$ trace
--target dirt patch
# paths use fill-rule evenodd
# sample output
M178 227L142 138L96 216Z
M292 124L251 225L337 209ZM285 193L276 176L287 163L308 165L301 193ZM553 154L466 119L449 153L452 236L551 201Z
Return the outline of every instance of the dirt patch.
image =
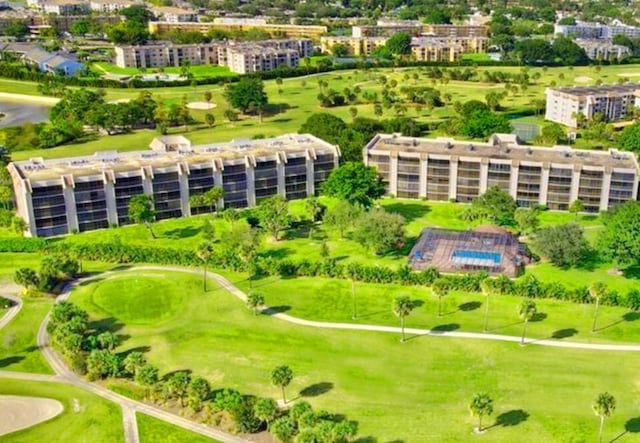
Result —
M0 435L4 435L10 433L33 426L50 419L62 413L64 409L62 403L56 400L44 398L16 396L0 396L0 411L2 411L2 420L0 420Z
M200 110L210 110L215 108L218 106L214 103L206 102L191 102L187 104L187 108L191 109Z
M593 81L593 78L586 76L579 76L574 79L574 80L579 83L587 83Z

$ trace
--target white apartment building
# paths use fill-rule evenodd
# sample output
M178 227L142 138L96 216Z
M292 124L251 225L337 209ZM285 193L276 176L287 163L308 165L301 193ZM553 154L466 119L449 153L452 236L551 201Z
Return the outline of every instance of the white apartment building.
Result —
M116 56L115 62L118 67L155 68L170 66L181 66L187 63L192 65L213 64L224 66L229 66L232 72L243 74L252 72L272 70L284 65L291 68L298 67L300 58L310 56L313 52L313 42L309 39L288 39L284 40L270 40L248 43L226 42L216 42L197 44L175 44L168 42L159 42L152 44L133 46L116 46L115 51Z
M89 12L90 6L88 2L77 0L46 0L39 3L39 7L45 14L66 15L70 15Z
M584 49L588 57L593 60L611 60L609 59L619 60L623 59L631 55L631 52L629 48L625 46L613 44L610 40L586 39L576 39L575 43L579 46Z
M625 83L612 85L571 87L561 88L547 88L546 93L546 108L545 119L571 127L577 127L577 115L582 114L588 119L593 118L594 114L601 113L606 121L614 121L623 118L632 106L638 106L636 95L640 87L640 83Z
M151 11L157 20L161 20L168 23L198 22L198 15L197 11L189 9L184 9L170 6L168 7L162 6L160 7L152 7Z
M123 9L127 8L140 3L129 0L90 0L90 9L95 12L102 13L106 13L110 14L118 12Z
M554 34L561 34L567 36L571 36L575 38L588 39L611 39L615 36L621 34L633 38L640 37L640 27L631 26L624 24L615 19L610 25L588 22L578 22L574 25L565 25L555 24L554 29Z

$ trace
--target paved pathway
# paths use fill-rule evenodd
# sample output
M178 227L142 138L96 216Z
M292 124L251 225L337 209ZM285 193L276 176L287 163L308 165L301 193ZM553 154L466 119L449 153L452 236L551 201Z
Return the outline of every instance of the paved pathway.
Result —
M0 287L0 296L9 300L13 301L13 306L9 308L2 318L0 318L0 329L6 326L21 310L23 305L21 297L16 294L18 286L9 284L2 284Z
M324 322L301 319L284 313L273 313L272 316L285 321L299 325L318 328L382 332L399 334L402 330L398 327L362 324ZM529 339L524 343L531 345L602 351L613 351L640 352L640 345L634 344L611 344L583 343L570 341L543 339ZM447 337L456 338L490 340L520 343L522 337L496 334L467 332L445 331L434 331L427 329L405 328L405 333L420 336ZM225 289L240 299L246 301L246 294L221 275L210 272L207 274ZM122 272L128 272L138 270L168 270L202 275L202 271L193 269L167 266L139 266ZM264 310L268 311L268 307Z

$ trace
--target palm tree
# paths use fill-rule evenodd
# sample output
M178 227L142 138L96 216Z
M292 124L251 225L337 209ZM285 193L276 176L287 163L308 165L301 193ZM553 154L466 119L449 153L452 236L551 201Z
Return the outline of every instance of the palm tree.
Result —
M292 380L293 376L292 370L286 365L276 367L271 374L271 380L272 384L276 386L281 388L283 401L286 405L287 402L285 392L285 388L289 385Z
M442 298L448 295L449 289L446 280L442 279L436 279L433 283L432 287L432 291L438 298L438 317L442 317Z
M537 310L535 302L531 300L523 300L519 307L518 311L520 318L524 321L523 327L523 331L520 344L524 345L526 333L527 324L533 317L536 313Z
M606 295L608 291L606 285L602 282L595 282L590 285L588 289L590 297L595 300L595 308L592 326L592 332L596 331L597 318L599 309L599 305L602 297Z
M482 424L482 420L485 415L490 416L493 412L493 400L488 394L484 393L476 393L473 397L469 407L472 416L479 418L477 431L482 433L483 429Z
M492 280L486 279L480 283L480 287L482 292L486 297L483 327L483 332L487 332L488 330L489 303L491 294L493 289Z
M257 316L257 311L259 307L264 305L265 301L264 297L261 293L252 292L248 295L247 300L247 304L248 308L253 310L255 316L256 314Z
M610 417L615 411L616 405L615 397L611 394L607 392L599 394L596 399L592 407L594 412L600 419L600 424L598 437L598 441L601 443L602 441L602 434L605 417L606 418Z
M405 333L404 329L405 325L405 317L409 315L414 308L414 304L408 296L399 296L394 300L393 307L393 311L396 316L400 319L401 325L401 342L405 342Z
M203 261L203 267L204 271L203 276L203 284L204 292L208 291L207 290L207 269L208 263L211 258L213 254L213 245L210 241L205 241L198 246L196 253L199 258Z

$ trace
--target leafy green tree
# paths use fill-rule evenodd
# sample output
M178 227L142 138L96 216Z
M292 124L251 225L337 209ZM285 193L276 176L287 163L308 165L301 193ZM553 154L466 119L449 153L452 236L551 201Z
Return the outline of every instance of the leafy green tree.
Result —
M595 302L595 306L592 327L591 333L596 331L598 313L601 300L608 294L608 290L606 284L603 282L594 282L589 286L588 291L590 296Z
M158 379L158 369L147 363L143 365L136 370L134 378L135 382L144 386L151 386L157 383Z
M322 189L324 194L355 204L359 204L366 208L370 207L375 199L381 197L384 193L384 186L375 169L356 162L347 162L332 171Z
M388 39L385 45L391 54L396 55L407 55L411 53L411 36L404 32L397 32L392 36Z
M490 416L493 412L493 400L488 394L484 393L476 393L473 397L471 402L469 406L470 411L473 416L478 418L478 426L477 428L478 432L482 432L484 429L482 425L482 421L484 416Z
M296 426L297 425L300 429L303 417L308 416L313 413L313 409L311 405L306 401L297 401L291 408L289 412L289 416Z
M259 203L258 214L261 225L269 232L276 241L279 240L281 232L289 228L291 221L291 217L288 208L288 204L285 198L280 195L275 195L263 200Z
M539 39L527 39L518 41L515 45L515 50L519 58L526 64L533 64L553 61L554 55L554 51L550 43L545 40Z
M225 89L224 94L225 98L233 108L237 109L246 114L249 110L257 110L261 114L268 103L268 97L264 89L264 85L261 79L256 77L242 77L239 82L228 84Z
M448 295L449 291L449 286L446 280L439 278L434 281L432 285L432 291L438 299L438 317L442 317L442 301L444 297Z
M109 331L101 332L97 337L97 341L101 349L105 349L109 351L113 351L118 345L120 340L117 335Z
M278 441L282 443L290 443L296 431L293 423L289 417L284 416L277 419L272 423L271 427L271 431Z
M73 22L69 29L70 33L75 36L83 36L89 33L91 25L89 21L85 19L81 19Z
M475 111L469 115L469 117L462 120L460 128L460 134L473 138L481 138L485 139L495 133L511 133L512 127L508 119L505 115L499 114L489 111Z
M167 380L164 385L169 395L170 396L178 399L181 407L184 407L184 399L186 398L189 386L191 381L191 377L189 373L185 371L177 371L172 374Z
M565 64L573 66L586 64L590 61L584 49L577 44L570 38L563 36L555 36L552 47L555 57L561 60Z
M415 305L412 301L408 296L403 295L395 298L392 308L394 314L400 319L401 327L401 342L405 342L405 319L412 312L415 307Z
M204 117L204 120L208 127L211 128L214 126L216 120L214 115L210 113L206 113Z
M350 421L343 420L333 425L332 430L331 437L331 441L338 443L346 443L350 441L355 436L357 431L357 427L355 423Z
M208 91L205 91L203 95L204 99L207 103L211 102L213 95L211 91L207 90Z
M135 223L144 225L149 231L152 238L156 238L152 228L152 224L155 220L156 216L156 212L154 208L154 203L152 195L140 194L132 197L129 202L128 213L129 218Z
M321 221L324 214L326 210L326 206L320 202L317 197L310 197L305 200L305 209L309 218L312 223L315 222Z
M208 264L210 260L214 253L213 244L209 241L204 241L199 245L197 249L196 254L200 259L203 263L203 289L205 293L207 290L207 272Z
M597 396L592 408L596 416L598 416L600 420L600 423L598 435L598 442L602 443L602 436L604 424L605 419L611 417L615 411L616 407L616 401L614 396L607 392L603 392L605 393L601 393Z
M282 397L285 404L287 403L286 396L285 388L290 384L293 378L293 371L287 365L282 365L275 368L271 373L271 383L275 386L281 388Z
M576 219L576 221L580 213L584 211L584 204L580 199L576 199L570 204L569 209L568 209L570 213L574 214Z
M211 389L210 385L208 381L201 377L196 376L196 377L191 378L187 390L187 395L189 406L196 412L201 410L203 402L209 399L211 393Z
M634 201L630 201L615 207L602 215L602 221L604 226L604 230L600 232L598 242L600 249L606 257L612 259L622 266L628 266L640 264L640 202Z
M583 230L581 226L575 223L549 226L538 230L535 236L534 245L537 251L541 254L549 258L550 261L557 266L565 268L579 265L584 259L589 251L589 245L587 240L585 239Z
M356 221L361 215L363 211L361 206L353 204L345 200L340 200L335 206L328 210L327 214L324 219L324 224L329 227L338 230L341 239L344 238L345 231L353 227Z
M127 354L123 361L123 366L125 371L132 376L135 376L141 368L147 364L146 360L141 352L134 351Z
M549 123L551 124L544 125L539 136L538 137L538 141L543 144L555 145L562 141L566 140L567 136L565 128L561 125L557 123Z
M633 152L640 152L640 122L636 122L631 125L624 128L620 133L617 139L617 144L620 149Z
M36 271L30 268L21 268L16 270L14 274L14 281L15 283L24 287L25 291L28 291L32 288L38 286L40 281Z
M119 375L122 362L121 358L117 355L113 354L107 350L92 350L87 358L87 375L90 380L102 379L108 377L114 377Z
M519 208L515 210L514 218L519 228L521 233L525 234L529 234L535 232L538 227L540 223L539 217L540 211L536 208L527 209L525 208Z
M400 247L404 243L405 235L405 220L400 214L388 212L382 208L374 208L368 212L364 213L357 219L353 236L354 239L368 250L376 254L381 254L386 252L391 249Z
M496 186L488 187L485 193L477 197L472 201L471 210L476 214L478 218L487 218L493 223L502 226L514 225L514 217L517 205L514 199L506 192Z
M521 338L521 345L524 345L526 336L526 331L528 323L535 315L537 311L537 308L535 302L531 300L523 300L518 308L518 312L519 316L523 321L523 330Z
M266 423L267 428L269 432L270 424L277 416L278 412L278 408L277 404L273 399L269 398L259 398L254 405L254 413L256 417L261 421Z
M264 305L265 301L264 297L262 294L254 292L250 292L247 298L247 306L248 308L253 310L254 315L257 315L258 311L258 308Z

